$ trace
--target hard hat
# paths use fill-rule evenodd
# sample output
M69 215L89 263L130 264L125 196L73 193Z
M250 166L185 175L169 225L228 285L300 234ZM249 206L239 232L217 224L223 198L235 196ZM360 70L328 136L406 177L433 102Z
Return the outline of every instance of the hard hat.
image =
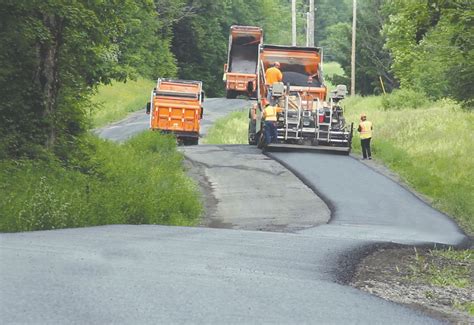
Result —
M362 113L360 117L362 118L367 116L366 115L365 113L364 113Z
M279 67L280 67L280 64L277 60L274 64L274 66Z

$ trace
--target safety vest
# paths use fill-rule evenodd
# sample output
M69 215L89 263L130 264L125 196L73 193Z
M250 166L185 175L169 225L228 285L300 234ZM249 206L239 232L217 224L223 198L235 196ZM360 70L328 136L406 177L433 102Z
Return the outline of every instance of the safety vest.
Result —
M282 81L283 77L281 72L278 68L274 67L270 67L272 68L267 69L265 74L266 84L272 87L273 83Z
M372 122L368 121L364 121L359 124L360 136L361 139L367 139L372 137Z
M266 121L277 121L277 111L276 107L269 105L264 108L264 117Z

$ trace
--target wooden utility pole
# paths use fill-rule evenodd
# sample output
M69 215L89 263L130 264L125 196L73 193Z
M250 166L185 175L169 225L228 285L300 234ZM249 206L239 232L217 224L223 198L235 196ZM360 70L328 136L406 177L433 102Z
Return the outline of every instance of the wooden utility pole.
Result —
M353 13L352 34L352 44L351 65L351 96L355 96L355 68L356 42L356 22L357 16L356 12L357 10L357 3L356 5L357 0L353 0Z
M296 36L296 0L292 0L292 8L291 6L292 12L292 46L296 46L297 45Z
M310 43L310 35L311 23L310 14L308 11L306 14L306 47L308 47Z
M314 10L315 12L314 4L314 0L309 0L309 17L310 21L309 36L309 45L310 47L314 47L314 28L315 30L314 21L315 15Z

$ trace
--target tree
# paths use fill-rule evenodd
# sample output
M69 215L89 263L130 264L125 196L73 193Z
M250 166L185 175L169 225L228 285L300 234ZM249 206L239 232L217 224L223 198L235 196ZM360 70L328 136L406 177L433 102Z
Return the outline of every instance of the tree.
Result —
M386 10L392 14L384 29L387 36L386 46L394 58L392 68L395 74L400 80L402 88L410 88L425 93L434 99L445 97L450 97L463 102L467 106L473 107L474 103L474 95L472 91L474 87L474 46L474 2L466 0L451 0L399 1L391 0L386 5ZM418 15L412 15L415 10Z
M0 125L1 149L11 155L19 155L27 153L35 148L45 147L61 156L67 155L78 141L86 126L85 110L87 99L99 83L109 83L112 79L123 80L147 71L155 70L161 73L173 73L174 63L166 41L158 38L158 27L153 2L148 0L94 1L71 0L66 2L58 0L4 0L0 9L0 57L2 64L0 71L0 88L5 94L0 105Z
M388 18L387 12L382 10L383 0L364 0L358 2L357 32L356 47L356 91L361 94L364 95L382 92L379 79L381 77L384 82L386 90L390 91L399 84L390 71L392 59L388 51L384 48L385 38L382 32L383 25ZM322 42L323 47L328 49L331 56L335 61L339 62L347 75L351 75L351 35L352 32L350 23L339 23L329 27L327 39ZM345 81L339 77L338 82Z
M172 50L177 59L179 70L179 77L185 79L202 80L206 91L209 96L221 96L224 92L222 80L223 66L227 58L228 38L230 25L251 25L264 27L264 36L267 43L275 41L280 45L286 41L291 42L290 16L289 3L282 0L278 2L267 0L258 0L250 2L243 0L204 0L197 2L191 0L181 3L176 10L183 13L183 8L192 8L192 14L186 15L184 19L174 19L173 32ZM286 24L282 28L282 21ZM283 40L281 35L286 35Z

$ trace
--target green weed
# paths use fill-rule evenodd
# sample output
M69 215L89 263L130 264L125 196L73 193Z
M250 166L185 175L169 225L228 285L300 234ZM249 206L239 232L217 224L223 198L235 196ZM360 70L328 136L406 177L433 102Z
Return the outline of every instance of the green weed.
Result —
M446 287L449 286L463 288L472 286L472 266L474 260L473 255L473 251L469 249L456 251L452 249L442 250L432 250L426 253L419 254L416 248L414 248L414 262L409 265L410 277L415 278L422 278L429 283L436 286Z
M194 225L199 219L202 209L196 185L185 174L182 167L182 154L177 152L174 138L151 132L146 132L121 145L95 138L89 138L91 152L84 152L88 157L74 166L65 166L53 159L38 161L0 161L0 231L9 232L91 226L110 224L141 224Z

